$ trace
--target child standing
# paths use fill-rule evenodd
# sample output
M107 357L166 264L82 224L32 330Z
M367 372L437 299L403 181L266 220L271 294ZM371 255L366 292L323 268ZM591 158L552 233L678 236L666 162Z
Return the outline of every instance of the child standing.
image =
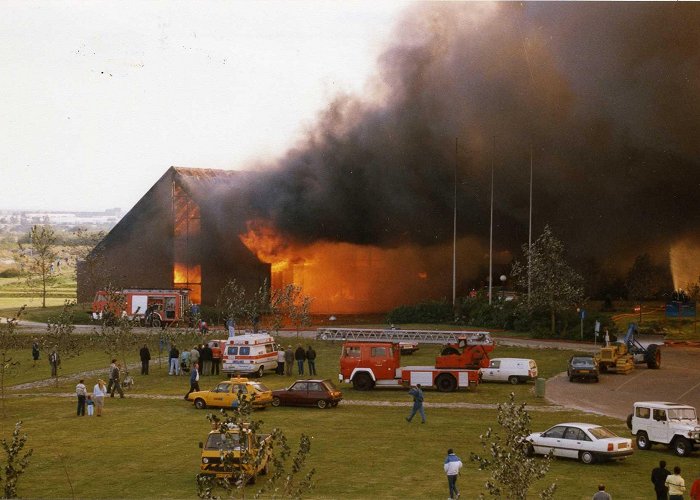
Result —
M89 416L93 416L94 412L94 401L93 401L91 396L89 394L87 397L87 415Z

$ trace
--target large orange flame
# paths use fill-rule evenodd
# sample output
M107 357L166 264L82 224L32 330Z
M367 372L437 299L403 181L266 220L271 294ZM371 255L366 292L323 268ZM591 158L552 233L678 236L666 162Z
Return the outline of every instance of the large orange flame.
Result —
M407 245L389 249L372 246L364 246L345 243L319 241L309 244L300 244L284 238L269 224L259 221L251 221L247 223L248 232L238 237L261 261L272 264L272 288L277 289L291 283L301 286L304 294L313 297L312 311L316 313L352 313L385 312L399 305L410 304L430 299L451 298L452 282L452 245L425 247ZM483 255L481 249L474 253L475 242L464 239L458 243L460 275L473 275L477 271L479 262L469 261L467 255Z

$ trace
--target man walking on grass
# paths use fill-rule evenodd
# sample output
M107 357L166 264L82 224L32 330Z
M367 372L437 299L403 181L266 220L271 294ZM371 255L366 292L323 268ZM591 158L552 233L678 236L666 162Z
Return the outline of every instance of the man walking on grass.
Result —
M451 500L455 500L459 498L460 494L456 484L459 473L463 465L459 457L455 455L452 449L448 449L446 458L444 464L444 470L447 476L449 491L449 497Z
M416 384L415 386L411 388L408 394L413 397L413 407L410 416L406 418L407 422L410 422L417 412L420 414L423 424L427 423L423 407L423 402L424 398L422 389L420 384Z

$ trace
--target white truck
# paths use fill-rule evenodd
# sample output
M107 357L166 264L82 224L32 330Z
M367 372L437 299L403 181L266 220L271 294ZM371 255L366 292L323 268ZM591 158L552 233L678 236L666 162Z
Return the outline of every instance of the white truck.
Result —
M669 445L678 456L688 456L696 447L700 446L700 429L695 408L689 405L667 402L635 402L634 407L634 412L627 417L627 424L633 435L635 435L638 449L647 450L656 443Z

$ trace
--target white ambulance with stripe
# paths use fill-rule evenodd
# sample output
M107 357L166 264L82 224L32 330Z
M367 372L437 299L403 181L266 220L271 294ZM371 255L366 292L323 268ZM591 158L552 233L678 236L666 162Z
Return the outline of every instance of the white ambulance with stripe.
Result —
M230 337L226 342L223 351L223 372L229 374L254 374L262 377L264 370L276 369L277 365L277 345L273 337L265 333L254 333Z

